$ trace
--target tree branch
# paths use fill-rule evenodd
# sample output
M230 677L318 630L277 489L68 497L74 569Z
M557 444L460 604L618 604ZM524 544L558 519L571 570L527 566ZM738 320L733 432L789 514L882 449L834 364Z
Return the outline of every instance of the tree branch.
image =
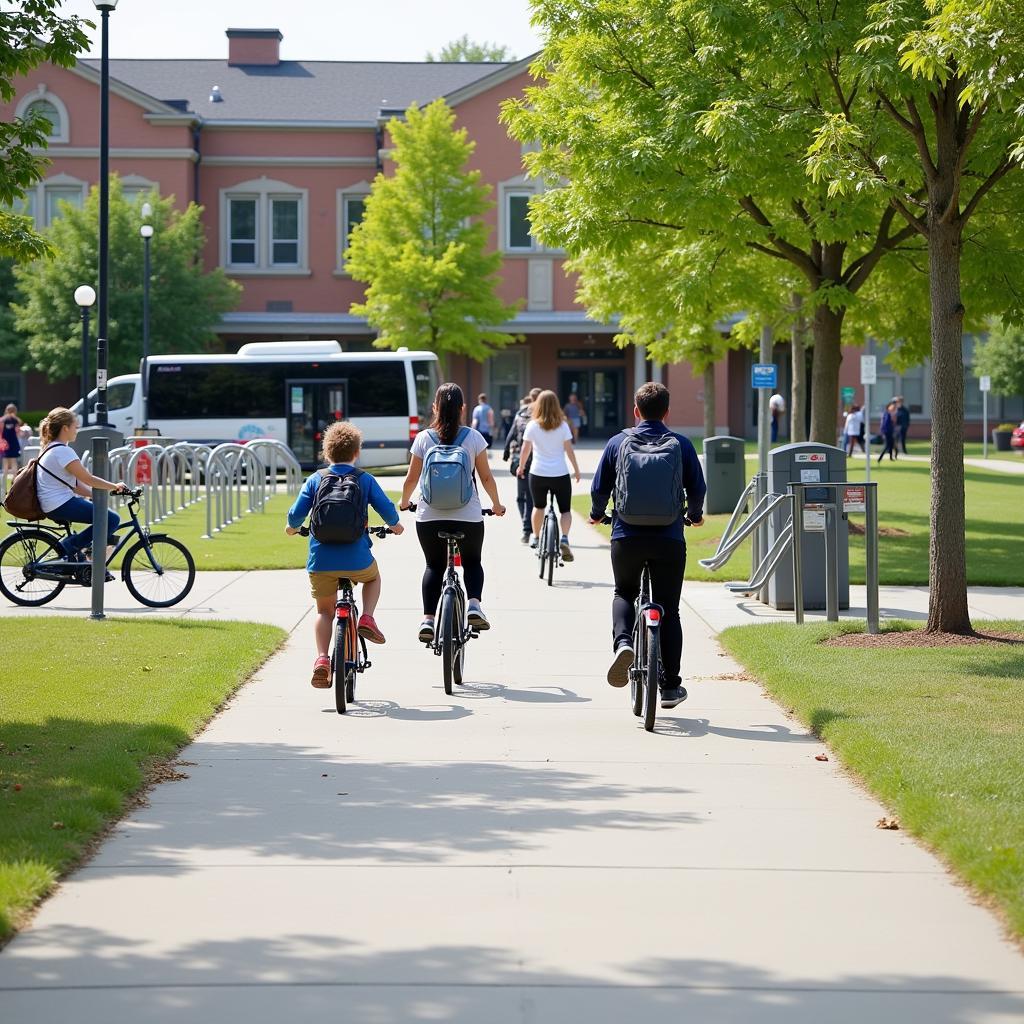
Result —
M891 117L909 134L914 141L928 180L932 180L937 173L937 169L928 147L927 135L922 121L912 98L907 99L907 107L911 117L907 118L900 112L889 98L880 88L876 87L874 91Z
M1019 165L1015 161L1004 160L985 180L977 189L960 216L961 226L965 225L976 210L979 204L984 197L1004 175Z
M752 196L748 195L740 199L740 206L758 225L766 229L770 241L783 256L806 274L810 280L816 280L820 275L820 268L805 251L781 238L777 234L772 223L755 202Z

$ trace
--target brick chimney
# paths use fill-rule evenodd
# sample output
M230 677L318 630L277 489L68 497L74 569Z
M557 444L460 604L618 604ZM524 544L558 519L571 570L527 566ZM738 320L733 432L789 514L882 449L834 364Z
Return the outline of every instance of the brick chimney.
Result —
M283 37L279 29L250 29L230 28L225 31L229 41L228 65L239 65L277 66L280 62L280 43Z

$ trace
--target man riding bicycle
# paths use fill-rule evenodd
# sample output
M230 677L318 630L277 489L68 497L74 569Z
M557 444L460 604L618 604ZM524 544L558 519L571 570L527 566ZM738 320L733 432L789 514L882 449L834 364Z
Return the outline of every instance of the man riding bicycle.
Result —
M684 513L692 526L702 526L706 483L694 446L687 438L669 431L664 422L669 414L670 391L660 383L644 383L635 393L634 417L640 422L634 429L622 431L608 441L593 481L591 523L601 522L614 492L611 544L611 557L615 588L612 608L614 656L607 675L609 684L618 687L626 685L635 653L632 646L634 608L645 563L650 573L653 601L664 609L660 631L663 674L660 687L662 708L673 708L688 697L681 679L682 632L679 608L686 558L683 530Z

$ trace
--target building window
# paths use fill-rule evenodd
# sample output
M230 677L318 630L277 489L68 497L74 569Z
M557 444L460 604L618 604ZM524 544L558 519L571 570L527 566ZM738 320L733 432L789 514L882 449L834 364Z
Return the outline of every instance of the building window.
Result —
M37 230L42 230L52 225L62 214L61 202L65 202L74 207L81 208L84 202L86 184L64 173L32 186L26 191L23 197L15 200L9 208L15 213L31 218Z
M369 182L363 181L338 190L336 195L337 201L337 263L335 269L336 273L345 274L345 253L350 243L352 230L364 219L367 199L372 187Z
M80 187L72 186L45 186L45 222L43 226L48 227L62 215L61 203L66 203L79 209L83 203L82 191Z
M272 266L299 266L299 200L295 198L274 198L270 200L271 212L271 256L270 261Z
M54 104L47 100L41 99L30 104L26 112L26 117L41 116L49 122L51 127L47 134L48 140L59 140L62 136L63 125L60 113Z
M506 192L506 248L513 251L532 251L535 247L534 239L532 235L529 214L529 202L532 192L510 192Z
M365 196L347 196L344 201L344 234L346 248L350 240L352 231L362 220L365 210Z
M222 263L227 269L247 273L282 274L307 273L306 192L283 183L264 179L243 183L234 189L222 192Z
M34 115L42 116L51 125L46 135L48 143L65 144L69 142L69 121L66 107L56 95L48 91L45 85L41 85L22 97L18 103L15 112L16 116L24 120Z

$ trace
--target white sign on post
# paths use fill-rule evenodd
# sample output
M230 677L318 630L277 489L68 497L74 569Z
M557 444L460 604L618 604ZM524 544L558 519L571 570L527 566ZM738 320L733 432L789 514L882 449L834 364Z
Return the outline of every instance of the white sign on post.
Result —
M991 380L990 376L986 375L979 378L979 386L981 392L989 392L991 389Z
M862 355L860 358L860 381L862 385L873 385L877 383L877 357L873 355Z

